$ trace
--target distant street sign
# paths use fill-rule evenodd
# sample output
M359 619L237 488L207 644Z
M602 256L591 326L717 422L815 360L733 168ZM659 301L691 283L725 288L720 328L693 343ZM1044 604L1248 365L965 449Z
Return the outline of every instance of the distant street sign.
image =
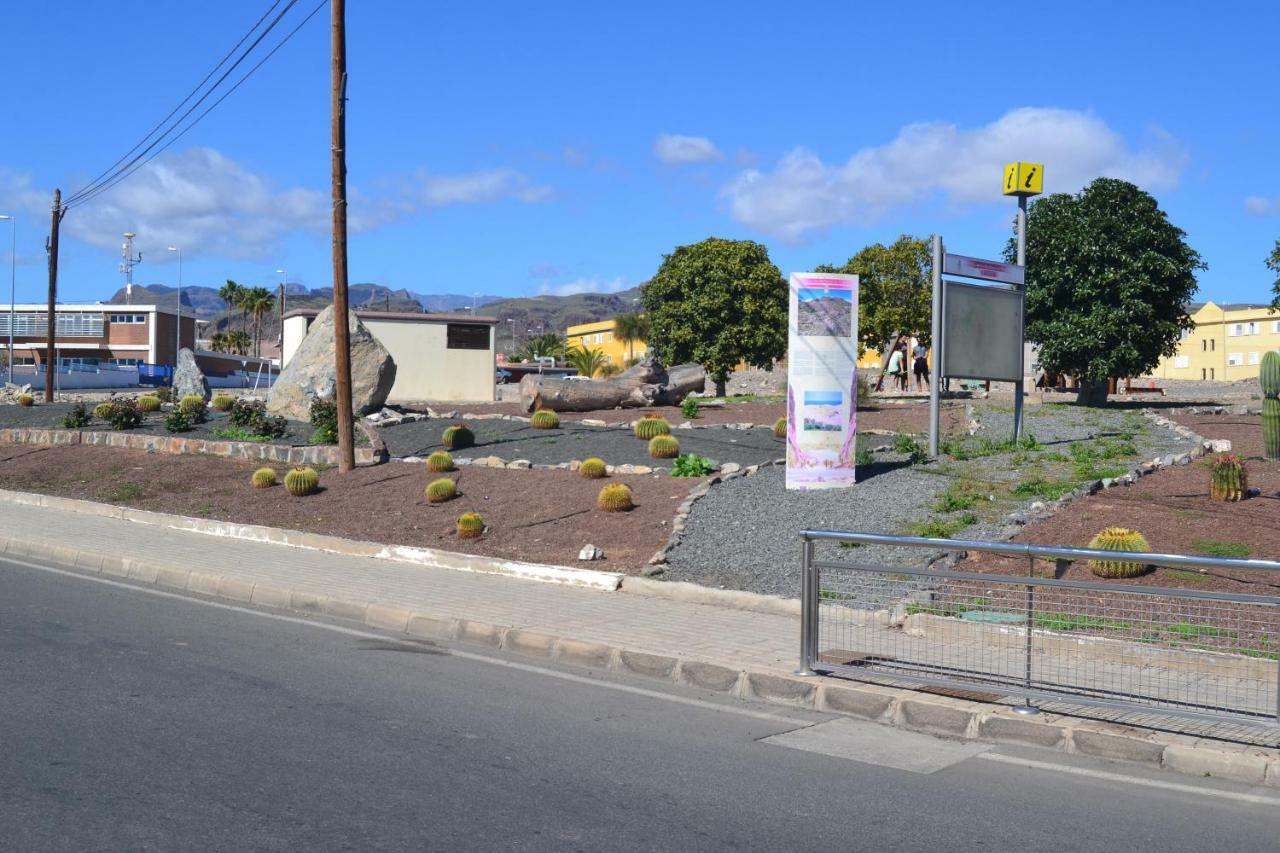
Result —
M1025 282L1025 267L1017 265L946 253L943 260L943 273L1006 283L1022 286Z
M1037 195L1043 193L1043 165L1038 163L1014 162L1005 165L1002 191L1004 195L1025 196Z

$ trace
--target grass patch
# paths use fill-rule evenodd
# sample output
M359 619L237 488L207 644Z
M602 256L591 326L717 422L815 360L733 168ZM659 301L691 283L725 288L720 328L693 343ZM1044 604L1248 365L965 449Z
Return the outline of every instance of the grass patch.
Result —
M952 538L956 533L978 522L978 517L972 513L966 513L953 519L937 519L926 522L916 522L908 524L906 528L912 535L931 538Z
M262 436L243 428L231 426L215 431L215 435L219 438L236 441L263 443L268 443L274 440L272 437Z
M1192 545L1196 552L1205 556L1217 558L1225 558L1246 559L1252 556L1252 549L1246 544L1212 539L1198 539L1193 541Z
M1037 475L1023 480L1013 487L1011 492L1015 497L1024 498L1037 498L1045 500L1057 500L1072 491L1075 486L1075 482L1050 480Z
M932 507L935 511L941 513L947 513L970 509L981 502L987 500L986 496L976 483L965 481L953 482L939 497Z
M855 466L864 467L870 465L874 461L874 457L871 451L866 449L858 449L855 454Z
M1081 614L1059 613L1050 612L1036 615L1034 622L1035 626L1054 631L1099 630L1114 630L1119 631L1130 630L1133 626L1129 623L1117 620L1086 616Z
M908 603L904 611L909 615L921 614L952 617L959 617L962 613L978 609L982 609L990 606L990 600L984 597L976 597L967 602L957 602L937 604Z
M135 483L123 483L109 489L100 490L99 495L104 501L110 503L127 503L140 500L145 497L145 490L142 486Z
M1170 579L1184 582L1195 583L1204 583L1210 580L1209 576L1199 572L1169 569L1163 570L1163 575Z
M1181 622L1171 624L1166 628L1167 632L1184 638L1203 637L1222 637L1233 638L1237 636L1236 632L1226 629L1213 626Z
M1045 449L1031 433L1014 442L1012 437L998 440L987 437L975 440L967 436L943 436L939 446L940 452L960 461L981 458L1018 451L1037 451Z

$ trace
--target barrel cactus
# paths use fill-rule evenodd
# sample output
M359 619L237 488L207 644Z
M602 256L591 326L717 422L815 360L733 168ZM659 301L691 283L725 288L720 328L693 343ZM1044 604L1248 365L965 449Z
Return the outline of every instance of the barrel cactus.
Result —
M442 442L446 448L452 450L468 448L474 445L474 434L465 424L457 423L451 425L444 430L442 437Z
M648 447L649 456L656 459L669 459L677 457L680 452L679 441L672 435L659 435L650 439Z
M457 525L457 534L459 538L478 538L483 532L485 528L485 524L481 515L474 512L468 512L463 514L458 518Z
M634 433L637 438L648 441L659 435L669 435L671 431L669 423L663 418L655 416L645 416L635 423Z
M276 472L271 467L263 467L254 471L251 478L251 483L254 488L266 488L274 486L278 483Z
M425 490L425 495L429 503L442 503L453 499L457 493L455 480L448 478L439 478L428 484Z
M217 394L211 399L210 406L216 411L222 412L229 411L233 406L235 401L234 398L226 394Z
M608 512L616 512L630 510L634 506L631 488L624 484L618 483L604 486L599 494L597 503L599 509Z
M285 487L290 494L297 497L310 495L316 492L319 486L319 474L315 469L305 466L299 466L289 471L285 477Z
M20 406L26 407L30 407L34 405L35 401L34 397L32 395L24 393L19 395L17 401Z
M199 395L187 395L182 398L178 405L181 410L187 413L194 413L205 408L206 403L203 397Z
M137 405L139 410L145 413L151 413L157 411L161 408L161 402L158 397L151 395L143 395L138 398Z
M1242 456L1230 454L1216 456L1212 463L1211 496L1214 500L1235 501L1242 500L1248 490L1247 473Z
M437 451L430 454L427 458L425 463L428 471L434 473L448 472L454 470L454 462L452 456L448 452L442 451Z
M530 427L538 429L554 429L560 427L560 420L556 412L548 409L541 409L533 413L530 419Z
M1148 541L1138 532L1124 527L1108 527L1096 535L1087 546L1091 549L1121 552L1144 552L1149 550ZM1148 565L1136 562L1114 559L1097 559L1089 561L1089 567L1095 575L1105 578L1132 578L1146 573L1152 568Z
M1260 381L1264 397L1262 409L1262 415L1264 443L1264 457L1274 460L1280 459L1280 352L1271 351L1265 354L1261 362Z
M607 473L607 466L605 462L598 458L589 458L581 462L578 470L581 476L588 479L597 479L605 477Z
M776 438L785 438L787 434L787 419L784 417L777 419L773 427L773 433Z
M96 405L93 411L94 416L101 420L108 420L115 404L110 401L106 401Z

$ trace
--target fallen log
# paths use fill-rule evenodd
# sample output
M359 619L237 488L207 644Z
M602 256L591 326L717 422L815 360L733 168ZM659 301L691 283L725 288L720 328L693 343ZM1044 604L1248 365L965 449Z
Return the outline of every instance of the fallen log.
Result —
M542 408L563 412L580 412L604 409L631 408L678 404L691 392L702 391L705 386L705 370L698 364L678 365L667 370L655 359L648 359L613 377L605 379L557 378L527 374L520 382L519 390L522 407L527 413Z

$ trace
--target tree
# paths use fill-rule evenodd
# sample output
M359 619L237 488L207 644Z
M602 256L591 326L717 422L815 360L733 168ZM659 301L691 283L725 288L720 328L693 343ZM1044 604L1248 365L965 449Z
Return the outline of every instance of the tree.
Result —
M553 332L548 332L528 339L523 342L514 354L515 360L526 362L532 361L537 357L544 357L563 358L565 354L565 338Z
M594 377L605 363L605 355L600 348L575 347L568 348L566 355L566 361L568 365L576 368L580 375L590 378Z
M614 322L614 333L616 338L629 346L629 361L634 362L635 358L634 342L639 341L647 341L650 333L648 319L643 313L631 312L616 316Z
M261 328L263 316L275 308L275 298L271 291L264 287L252 287L244 292L241 301L241 307L254 316L254 347L255 355L261 357Z
M777 267L770 262L766 248L752 241L709 238L699 243L678 247L664 258L657 272L641 293L651 329L650 345L667 365L692 361L702 364L714 381L718 396L725 396L727 377L740 362L771 370L774 360L785 355L787 343L788 288Z
M218 352L229 352L231 348L228 333L219 331L212 335L210 339L210 346L213 351Z
M858 319L859 355L869 347L884 354L900 334L911 334L930 346L932 307L932 259L929 241L903 234L889 246L878 243L865 247L839 267L828 265L817 266L817 272L859 275L859 315Z
M230 351L242 356L247 354L249 348L251 343L251 338L246 332L237 330L227 333L228 344Z
M218 295L226 304L227 308L227 327L229 332L232 327L232 320L231 320L233 308L238 307L242 292L245 289L235 281L227 279L225 283L219 290Z
M1094 403L1106 400L1108 377L1140 376L1154 368L1162 357L1173 357L1182 333L1194 326L1184 307L1198 288L1194 272L1207 267L1184 239L1186 233L1172 224L1152 196L1129 182L1099 177L1077 195L1053 194L1031 203L1027 217L1026 338L1040 346L1040 362L1048 372L1077 374L1081 381L1080 403ZM1016 233L1005 248L1006 261L1016 259Z
M1280 240L1277 240L1273 249L1265 262L1266 267L1278 275L1277 279L1273 283L1272 288L1274 296L1270 306L1273 310L1280 311Z

